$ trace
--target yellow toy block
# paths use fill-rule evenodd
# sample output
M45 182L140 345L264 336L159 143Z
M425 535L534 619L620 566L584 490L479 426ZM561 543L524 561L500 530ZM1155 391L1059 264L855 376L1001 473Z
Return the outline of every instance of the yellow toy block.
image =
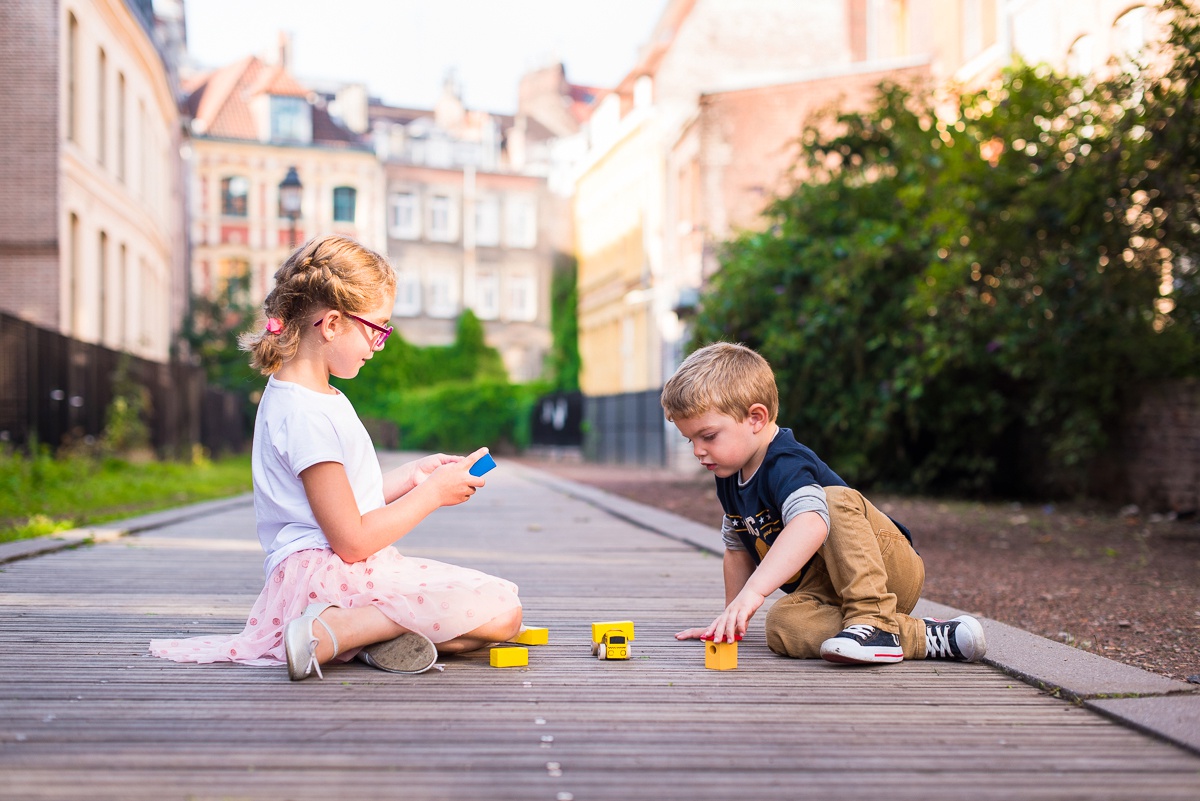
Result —
M635 639L634 632L634 623L631 621L610 621L608 622L596 622L592 623L592 642L597 643L601 642L605 634L617 633L625 636L626 640L631 641Z
M490 649L490 665L493 667L503 667L524 666L528 665L528 649L523 647L494 647Z
M737 668L737 652L738 646L737 642L721 642L705 641L705 668L716 670L731 670Z
M541 627L523 627L518 635L510 640L509 642L525 645L544 645L548 643L548 629Z

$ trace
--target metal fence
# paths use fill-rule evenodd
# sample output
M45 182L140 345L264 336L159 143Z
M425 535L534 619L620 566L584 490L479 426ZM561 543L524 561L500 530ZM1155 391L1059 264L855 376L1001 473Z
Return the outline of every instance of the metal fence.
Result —
M531 414L531 445L539 447L566 448L578 448L582 445L583 435L582 430L584 399L580 392L559 393L541 396L534 405Z
M655 466L666 466L668 458L665 435L666 431L663 412L660 402L661 388L641 392L604 396L585 396L583 413L584 423L583 449L585 459L593 462Z
M242 400L230 393L208 387L201 367L177 363L164 364L137 358L90 343L84 343L0 313L0 439L22 448L34 441L55 448L100 437L104 430L107 411L114 397L114 382L119 368L125 370L130 379L148 392L147 420L152 448L163 456L183 455L197 442L215 453L243 450L246 445L249 427Z

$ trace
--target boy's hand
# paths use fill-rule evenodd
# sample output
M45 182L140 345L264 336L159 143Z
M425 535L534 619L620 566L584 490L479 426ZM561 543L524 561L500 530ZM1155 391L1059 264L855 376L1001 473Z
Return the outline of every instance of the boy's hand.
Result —
M704 633L706 638L710 638L716 642L733 642L741 638L746 632L750 620L765 601L765 597L748 588L743 588L725 610Z
M681 631L675 634L675 638L678 640L702 639L708 629L703 627L699 628L692 628Z
M744 588L709 627L686 629L675 634L677 640L701 639L719 642L733 642L741 639L746 633L749 621L765 601L765 596Z

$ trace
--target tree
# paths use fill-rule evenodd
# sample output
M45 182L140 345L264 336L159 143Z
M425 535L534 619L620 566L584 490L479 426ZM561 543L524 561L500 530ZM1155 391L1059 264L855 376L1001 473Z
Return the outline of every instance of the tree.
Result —
M828 112L805 128L801 169L806 179L767 210L768 231L742 233L724 247L721 269L704 295L694 343L734 338L760 350L775 366L785 421L850 480L896 487L1001 493L1076 492L1086 486L1091 465L1107 444L1108 432L1144 383L1198 371L1197 281L1195 267L1197 159L1196 14L1179 0L1168 79L1151 83L1141 74L1090 85L1040 67L1016 65L992 88L950 99L896 86L883 86L876 107L862 114Z

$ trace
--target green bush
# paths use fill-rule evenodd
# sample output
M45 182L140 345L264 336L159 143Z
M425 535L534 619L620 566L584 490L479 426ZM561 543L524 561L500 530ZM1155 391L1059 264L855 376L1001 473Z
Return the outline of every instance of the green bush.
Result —
M346 392L361 417L392 421L399 427L401 448L465 453L486 445L497 450L523 449L529 445L532 406L537 396L548 390L543 384L511 385L499 353L485 344L482 324L469 309L459 317L455 343L444 347L417 347L394 333L383 350L377 352L354 380L333 382Z
M1199 148L1196 15L1176 1L1182 11L1171 40L1174 67L1166 80L1149 83L1135 75L1092 86L1041 67L1014 66L994 88L961 96L956 110L922 92L886 85L875 108L864 114L831 114L810 124L802 137L807 181L769 207L767 232L745 232L723 247L722 266L704 296L693 344L732 339L755 347L774 365L781 392L781 419L852 482L901 488L1003 493L1073 493L1083 489L1115 423L1143 383L1200 372L1200 279L1197 274L1197 155Z
M423 450L438 450L465 454L486 445L497 453L527 448L529 444L532 409L536 400L548 387L538 384L513 384L492 380L488 381L449 383L405 393L394 411L394 419L400 427L402 448Z

